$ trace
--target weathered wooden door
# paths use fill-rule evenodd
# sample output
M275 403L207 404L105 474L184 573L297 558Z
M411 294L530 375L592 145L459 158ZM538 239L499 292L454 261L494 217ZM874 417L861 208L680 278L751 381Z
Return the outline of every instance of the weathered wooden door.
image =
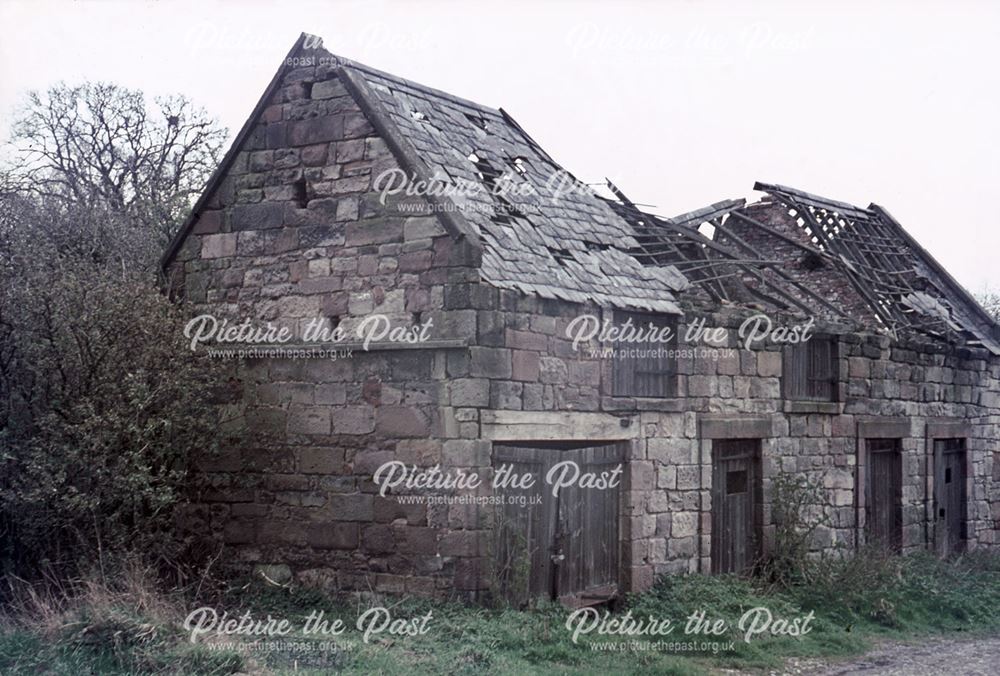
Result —
M902 530L902 461L900 440L896 439L867 439L868 465L866 494L867 516L867 542L896 551L901 548Z
M934 451L935 479L934 483L935 521L935 543L938 553L943 556L964 551L967 537L966 453L964 439L934 439Z
M498 487L495 493L500 501L496 506L495 543L494 562L499 593L515 603L524 603L530 598L552 598L555 586L553 552L557 507L555 500L546 499L544 484L537 477L544 476L550 456L549 449L508 446L494 446L494 471L505 465L511 467L511 475L536 477L532 488Z
M744 573L751 569L759 557L761 524L760 511L761 498L759 461L760 453L759 440L751 439L713 440L712 526L711 549L711 564L713 573Z
M493 462L495 473L506 465L512 470L506 476L532 474L535 483L529 488L518 488L510 484L497 487L497 514L495 555L496 579L500 594L516 604L539 598L555 600L574 606L596 603L612 597L618 593L621 549L619 508L624 470L623 449L619 444L605 444L585 447L537 442L530 444L498 444L494 445ZM609 478L617 466L622 468L616 486L605 488L582 487L580 480L556 490L546 479L551 471L576 471L569 463L575 463L580 473Z

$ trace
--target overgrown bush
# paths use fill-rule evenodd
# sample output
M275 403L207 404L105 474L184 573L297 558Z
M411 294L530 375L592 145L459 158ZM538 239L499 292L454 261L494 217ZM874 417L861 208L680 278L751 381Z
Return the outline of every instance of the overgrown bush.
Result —
M823 609L847 623L860 619L888 626L895 625L896 611L895 593L902 579L905 560L896 554L875 546L869 546L837 556L826 556L810 563L808 570L808 583L792 589L807 605Z
M153 255L132 223L109 212L100 217L92 210L60 207L21 195L0 226L0 548L0 563L4 572L33 577L45 572L74 576L89 565L107 568L126 551L140 551L162 561L173 559L181 544L172 532L174 509L188 488L195 453L211 451L216 439L217 409L211 405L221 378L213 364L193 357L184 347L182 312L162 294L147 265Z
M772 481L772 501L771 513L775 528L774 540L770 549L769 555L762 568L762 576L781 586L786 586L806 580L812 566L810 556L818 529L829 525L829 518L824 507L825 491L820 477L780 472Z
M182 545L173 528L174 512L190 489L195 454L211 452L217 441L220 370L184 349L182 312L161 293L156 261L216 161L225 130L180 96L162 100L150 108L142 93L103 83L72 87L59 85L44 95L30 94L14 123L11 150L17 161L0 175L0 571L23 576L65 578L95 567L107 572L131 551L160 562L172 560Z
M183 352L180 313L151 284L137 278L114 278L104 270L75 267L47 276L48 270L36 270L5 281L0 297L0 325L3 331L3 362L0 368L5 405L0 415L0 524L3 535L4 568L28 575L44 566L67 572L84 559L105 565L108 557L134 548L155 557L170 556L175 540L171 535L173 510L185 490L195 453L212 451L217 421L210 403L213 368Z

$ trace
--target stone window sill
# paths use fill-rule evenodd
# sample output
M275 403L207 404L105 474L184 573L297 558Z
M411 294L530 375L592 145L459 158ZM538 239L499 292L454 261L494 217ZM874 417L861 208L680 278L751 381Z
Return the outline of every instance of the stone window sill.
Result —
M842 414L844 409L844 402L815 401L799 400L794 401L790 400L785 400L783 408L784 412L789 413L813 413L837 415Z
M657 398L643 397L616 397L602 397L602 410L609 411L650 411L681 412L686 411L688 406L686 398L676 397Z

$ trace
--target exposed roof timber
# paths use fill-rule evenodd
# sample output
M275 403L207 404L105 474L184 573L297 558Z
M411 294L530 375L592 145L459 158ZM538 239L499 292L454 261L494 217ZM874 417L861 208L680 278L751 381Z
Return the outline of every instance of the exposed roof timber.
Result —
M845 317L842 312L819 295L797 283L779 269L784 262L770 259L727 229L722 219L729 215L740 216L739 210L745 206L745 199L728 200L672 218L664 218L642 211L612 182L608 180L608 186L620 202L619 208L628 214L630 222L643 234L636 238L649 251L655 243L669 242L672 235L692 242L691 253L687 253L679 247L658 249L648 255L654 262L668 262L683 270L686 275L717 300L732 297L722 280L730 280L742 289L743 293L763 300L778 308L800 310L811 314L813 309L785 287L793 287L801 294L818 303L838 317ZM706 222L728 237L737 247L709 238L696 227ZM706 269L732 265L742 271L725 274L706 274ZM752 277L758 281L761 288L747 283L743 276ZM764 273L770 273L779 279L771 279Z
M882 208L874 204L865 209L784 186L757 182L753 188L767 193L792 209L832 258L889 331L895 335L898 329L906 328L972 345L982 345L995 354L1000 354L1000 327L963 287ZM830 227L829 220L835 220L835 227Z
M695 223L694 229L703 222L710 221L730 213L736 209L742 208L746 203L744 199L736 199L722 201L697 210L686 213L666 220L675 226L684 227L693 227L689 224Z
M967 308L977 316L977 322L988 335L992 341L1000 342L1000 327L994 319L966 289L928 252L918 243L886 209L872 202L868 208L894 227L907 244L919 254L923 262L939 275L950 290L963 300Z
M753 190L772 194L777 193L782 193L795 196L800 203L837 212L843 215L867 216L872 213L848 203L821 197L807 192L777 184L768 184L761 182L755 182Z
M717 226L720 231L740 246L759 258L763 255L759 251L720 223ZM792 294L787 293L776 285L769 284L784 297L788 298L793 304L807 312L811 312L812 308L800 301ZM809 296L837 314L842 315L840 311L832 305L828 303L820 296L809 290L806 291ZM772 264L768 263L768 267L786 282L792 280L780 270L781 260ZM763 275L759 271L753 270L763 282L764 280ZM744 261L748 263L753 261Z
M829 253L797 239L788 236L756 219L748 216L741 211L733 211L732 216L746 223L762 230L773 236L782 240L807 252L823 257L829 257Z

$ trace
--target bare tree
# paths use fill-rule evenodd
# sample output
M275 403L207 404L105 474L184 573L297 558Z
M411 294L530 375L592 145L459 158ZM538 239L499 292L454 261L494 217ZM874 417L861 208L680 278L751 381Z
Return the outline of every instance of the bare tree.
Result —
M982 289L974 294L978 302L1000 323L1000 290L989 285L985 285Z
M22 188L51 202L68 203L92 213L111 212L122 215L147 233L154 232L161 246L172 236L190 205L216 166L228 132L203 110L181 96L158 98L149 106L142 92L107 83L90 83L71 87L61 83L44 93L30 92L12 128L12 143L21 162L14 173Z

